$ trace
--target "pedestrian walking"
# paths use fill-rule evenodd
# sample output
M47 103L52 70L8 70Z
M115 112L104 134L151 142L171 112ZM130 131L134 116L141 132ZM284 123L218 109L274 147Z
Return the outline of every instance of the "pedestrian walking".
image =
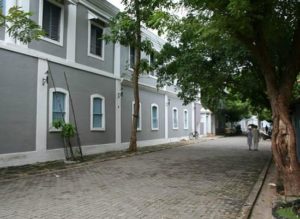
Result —
M257 128L257 126L254 126L252 129L252 134L254 149L254 151L257 151L258 149L258 145L260 136L259 131Z
M268 130L269 130L268 126L266 124L265 129L266 134L268 134Z
M249 148L249 152L251 150L252 144L252 131L250 126L248 127L247 136L247 141Z

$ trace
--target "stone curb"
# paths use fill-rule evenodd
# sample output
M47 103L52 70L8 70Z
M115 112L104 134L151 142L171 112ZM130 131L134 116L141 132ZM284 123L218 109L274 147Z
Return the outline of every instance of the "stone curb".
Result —
M12 177L1 179L1 174L0 177L0 182L4 182L19 179L35 176L37 176L49 174L53 174L56 176L58 175L55 173L59 173L64 171L74 169L78 169L87 166L107 161L119 159L135 156L141 155L154 152L158 152L164 150L180 147L191 145L212 140L215 140L219 138L222 138L224 136L216 136L212 137L208 137L200 138L196 140L190 140L174 142L151 146L149 147L157 147L157 148L146 150L139 151L132 153L126 153L122 154L114 155L110 157L104 157L97 160L92 160L80 163L67 164L70 166L65 166L65 168L59 169L46 169L34 171L30 173L12 175Z
M250 217L255 204L260 193L265 181L271 165L272 163L272 156L271 156L259 176L257 181L253 187L242 208L240 212L237 217L237 219L249 219Z

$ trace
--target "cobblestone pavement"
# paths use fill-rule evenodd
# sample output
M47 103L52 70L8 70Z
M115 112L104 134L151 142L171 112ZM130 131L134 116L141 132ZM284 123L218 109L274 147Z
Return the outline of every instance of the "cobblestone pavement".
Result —
M158 218L162 219L189 218L236 218L244 202L256 181L259 174L270 157L270 142L262 142L258 152L248 151L245 138L240 137L222 138L187 146L175 148L147 154L103 162L66 170L11 180L0 181L0 218L11 218L15 219L40 218L58 219L65 218L71 219L100 218Z

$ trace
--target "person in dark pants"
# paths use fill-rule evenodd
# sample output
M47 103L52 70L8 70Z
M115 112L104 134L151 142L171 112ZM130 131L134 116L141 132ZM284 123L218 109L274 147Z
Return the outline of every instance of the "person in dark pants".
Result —
M269 130L268 126L266 124L265 129L266 134L268 134L268 130Z
M249 152L251 150L252 144L252 131L250 126L248 128L247 137L247 141L249 148Z

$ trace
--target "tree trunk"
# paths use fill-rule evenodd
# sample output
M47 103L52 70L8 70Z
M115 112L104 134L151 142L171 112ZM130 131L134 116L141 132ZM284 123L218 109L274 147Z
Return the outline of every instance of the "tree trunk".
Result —
M280 174L283 179L285 195L290 196L300 196L300 167L299 163L297 159L296 146L296 139L295 130L293 126L291 118L289 114L289 104L284 95L279 95L275 98L271 98L271 103L273 118L272 144L272 148L273 156L274 160Z
M132 78L133 85L134 99L134 111L132 117L132 122L131 135L129 148L129 152L136 152L137 150L137 124L139 116L139 107L140 103L139 96L139 92L138 81L139 77L138 70L134 69L133 75ZM138 60L137 62L139 62Z
M135 41L135 60L134 69L133 73L132 78L134 97L134 111L132 119L131 134L130 142L128 151L131 152L136 152L137 150L137 123L139 116L139 109L140 105L139 94L139 76L140 72L141 54L141 21L139 4L139 0L134 0L134 6L136 15L135 32L136 36Z
M290 103L294 83L299 72L299 66L296 64L299 59L297 54L293 54L298 50L292 47L291 57L286 65L286 70L280 74L279 73L276 65L274 64L268 49L268 44L266 39L261 21L253 22L253 28L256 32L255 38L250 40L246 37L237 34L238 39L245 44L256 59L261 68L261 71L265 79L268 97L269 97L272 110L273 123L272 140L272 148L273 158L277 167L277 169L283 179L285 191L285 195L292 196L300 196L300 165L297 159L296 148L296 135L289 112ZM299 40L296 36L294 43L300 46ZM297 37L300 33L300 28L295 31ZM300 26L300 20L299 22L299 28Z

